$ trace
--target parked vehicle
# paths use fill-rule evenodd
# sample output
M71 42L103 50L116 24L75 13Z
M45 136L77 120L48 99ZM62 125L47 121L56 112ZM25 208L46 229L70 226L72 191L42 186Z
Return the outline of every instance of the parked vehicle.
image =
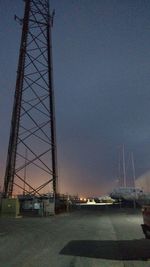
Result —
M142 211L143 216L143 220L144 224L140 225L142 226L143 233L144 233L146 238L149 239L150 239L150 205L146 205L148 206L143 206Z

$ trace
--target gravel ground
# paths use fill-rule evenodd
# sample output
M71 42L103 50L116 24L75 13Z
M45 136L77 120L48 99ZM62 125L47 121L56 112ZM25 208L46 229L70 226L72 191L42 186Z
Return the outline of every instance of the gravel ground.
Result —
M140 212L129 209L100 209L93 210L82 209L70 213L62 214L46 218L20 218L16 219L8 218L0 218L0 267L135 267L150 267L150 240L146 240L141 229L142 217Z

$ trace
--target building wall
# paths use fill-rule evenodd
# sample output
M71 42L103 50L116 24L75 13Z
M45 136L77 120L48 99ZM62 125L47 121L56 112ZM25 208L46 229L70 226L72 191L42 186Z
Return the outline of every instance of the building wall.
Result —
M150 171L148 172L136 179L135 183L136 187L141 189L145 192L149 192L150 194Z

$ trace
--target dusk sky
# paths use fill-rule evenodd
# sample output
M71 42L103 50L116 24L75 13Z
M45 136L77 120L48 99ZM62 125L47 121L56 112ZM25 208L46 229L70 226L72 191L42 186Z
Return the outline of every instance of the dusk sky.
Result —
M118 174L118 159L120 149L124 143L125 148L126 162L129 162L129 153L133 151L135 163L136 177L141 175L150 170L150 0L50 0L51 10L55 9L55 16L53 30L53 59L56 109L59 188L60 192L83 195L98 195L109 192L112 188L116 186ZM0 0L0 182L2 186L5 168L14 91L21 33L21 26L13 20L15 14L22 18L24 11L24 2L20 0ZM128 183L131 184L131 165L127 163L127 171Z

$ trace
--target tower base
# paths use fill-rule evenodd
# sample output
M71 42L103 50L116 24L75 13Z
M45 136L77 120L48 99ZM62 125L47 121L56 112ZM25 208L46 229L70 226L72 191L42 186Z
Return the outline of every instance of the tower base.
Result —
M1 201L1 214L0 212L1 217L11 217L15 218L19 217L20 210L20 206L19 201L17 198L3 198Z

